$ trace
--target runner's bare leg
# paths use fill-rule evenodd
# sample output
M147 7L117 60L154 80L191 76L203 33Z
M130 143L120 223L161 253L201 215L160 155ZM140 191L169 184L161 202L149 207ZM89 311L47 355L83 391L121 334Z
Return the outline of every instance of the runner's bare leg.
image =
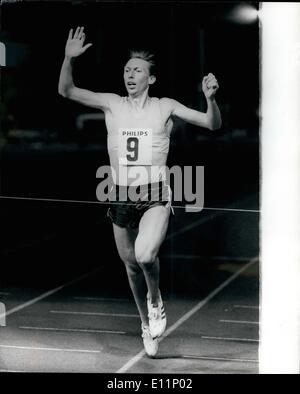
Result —
M142 268L144 273L151 301L152 304L157 305L159 293L159 274L160 268L158 254L161 245L165 238L168 226L170 211L171 208L161 205L149 209L145 212L140 221L138 234L135 243L135 257L137 261Z
M135 257L134 246L137 235L137 230L119 227L119 226L113 223L113 228L115 240L118 252L122 261L123 261L125 265L130 287L132 291L137 308L139 312L141 320L144 325L148 325L148 313L147 308L145 304L146 292L145 280L144 273L140 266L137 262Z

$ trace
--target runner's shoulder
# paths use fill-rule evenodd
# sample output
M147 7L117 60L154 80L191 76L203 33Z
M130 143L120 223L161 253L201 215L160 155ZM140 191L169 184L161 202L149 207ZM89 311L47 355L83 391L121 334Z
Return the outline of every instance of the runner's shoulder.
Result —
M115 103L119 103L122 99L123 98L119 95L114 93L106 93L106 95L108 99L110 102L110 103L114 104Z
M172 99L167 97L164 97L159 99L160 105L164 112L166 112L170 114L172 114L174 108L175 102L176 101Z
M106 99L108 103L108 108L111 110L115 108L121 103L123 98L119 95L114 93L105 93Z

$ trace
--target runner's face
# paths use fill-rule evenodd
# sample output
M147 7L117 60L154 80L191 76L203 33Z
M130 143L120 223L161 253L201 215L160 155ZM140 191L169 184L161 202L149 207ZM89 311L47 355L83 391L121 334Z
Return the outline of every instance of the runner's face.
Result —
M146 60L135 58L131 58L127 63L124 68L124 80L127 91L129 95L133 97L137 97L143 93L148 87L152 82L152 78L149 73L149 64Z

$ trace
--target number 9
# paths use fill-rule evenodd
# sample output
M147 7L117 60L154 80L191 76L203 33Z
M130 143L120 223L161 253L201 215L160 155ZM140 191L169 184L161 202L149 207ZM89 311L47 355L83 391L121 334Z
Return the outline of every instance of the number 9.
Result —
M126 156L128 161L137 161L138 159L138 146L139 142L138 138L134 137L131 137L127 139L127 151L132 154L127 154L127 156Z

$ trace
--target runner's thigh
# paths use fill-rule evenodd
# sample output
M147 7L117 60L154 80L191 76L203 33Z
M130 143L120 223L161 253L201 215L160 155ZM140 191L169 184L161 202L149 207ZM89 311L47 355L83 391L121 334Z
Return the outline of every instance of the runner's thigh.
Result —
M170 212L170 208L162 205L156 206L147 210L142 217L139 226L139 232L135 244L135 254L138 260L140 259L138 257L145 254L149 255L156 256L163 241L166 235L169 219Z
M124 227L120 227L117 225L113 223L113 226L114 236L118 252L121 259L125 262L131 262L135 261L135 257L134 246L137 235L137 230L132 229Z

